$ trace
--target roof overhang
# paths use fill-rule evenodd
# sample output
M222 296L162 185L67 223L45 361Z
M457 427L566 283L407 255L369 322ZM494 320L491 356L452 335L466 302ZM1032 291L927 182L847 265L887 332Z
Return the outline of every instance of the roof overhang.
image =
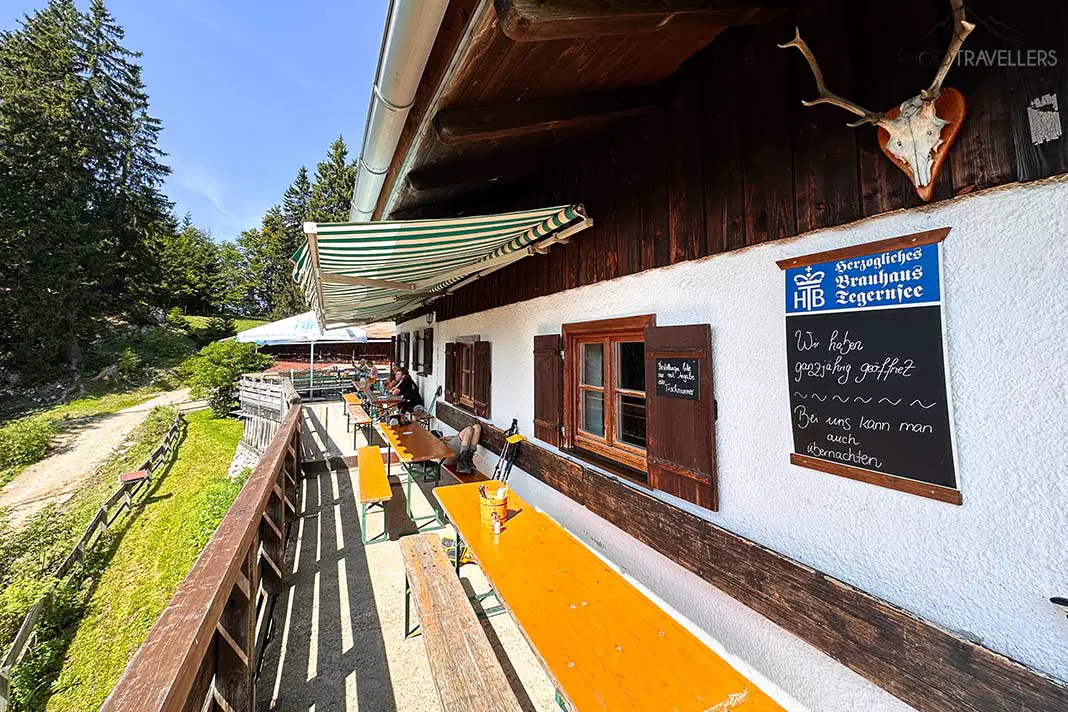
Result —
M631 120L663 107L659 88L685 61L705 47L726 27L767 22L782 15L796 0L617 0L595 3L572 0L451 0L442 20L401 133L394 144L388 170L379 176L381 185L373 218L426 217L466 211L474 199L502 185L528 180L558 165L545 157L587 146L596 134L614 122Z

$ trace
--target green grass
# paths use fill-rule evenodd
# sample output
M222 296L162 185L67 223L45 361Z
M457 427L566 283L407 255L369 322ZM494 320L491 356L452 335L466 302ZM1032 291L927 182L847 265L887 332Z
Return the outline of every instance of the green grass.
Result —
M214 420L207 411L190 414L187 434L179 449L177 459L139 515L132 519L106 566L67 651L62 669L46 709L69 712L97 710L197 557L240 488L240 484L228 481L227 468L241 434L241 423L234 420Z
M144 402L161 392L158 387L149 386L123 391L99 391L47 409L37 413L12 420L0 425L0 490L26 468L46 457L50 448L46 443L51 443L71 420L93 418L112 413Z
M235 317L234 321L237 333L238 332L271 322L267 319L255 318L239 318ZM210 317L200 316L187 316L185 317L193 328L198 329L203 329L207 324Z
M37 515L22 529L14 531L0 512L0 648L5 648L13 638L22 618L37 599L34 593L51 583L49 576L68 554L102 504L116 490L118 474L139 466L161 441L173 421L176 411L169 408L156 408L131 436L131 447L121 455L113 455L74 495L62 512L52 505ZM16 676L33 684L15 684L15 711L41 709L48 682L57 674L65 643L69 641L67 616L58 616L49 611L37 632L43 645L31 650L24 664L16 668ZM76 595L84 580L91 578L99 565L105 563L106 544L94 549L87 567L76 572L71 598L75 615L81 610L81 596ZM120 536L123 525L121 521L108 536Z
M42 414L54 420L64 418L82 418L93 417L113 413L140 404L159 394L162 390L155 386L147 386L134 389L86 395L70 402L53 407Z

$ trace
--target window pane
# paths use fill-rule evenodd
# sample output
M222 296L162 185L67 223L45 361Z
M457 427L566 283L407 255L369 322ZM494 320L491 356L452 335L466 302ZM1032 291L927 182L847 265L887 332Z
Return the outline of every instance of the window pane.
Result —
M646 449L646 402L644 397L619 394L617 406L618 437L620 442Z
M583 391L582 398L582 430L593 435L604 437L605 432L604 425L604 393L595 391Z
M583 357L583 384L601 387L604 385L603 371L604 369L604 345L600 343L591 343L582 345Z
M616 344L617 352L617 388L640 391L645 391L645 350L643 342L621 342Z

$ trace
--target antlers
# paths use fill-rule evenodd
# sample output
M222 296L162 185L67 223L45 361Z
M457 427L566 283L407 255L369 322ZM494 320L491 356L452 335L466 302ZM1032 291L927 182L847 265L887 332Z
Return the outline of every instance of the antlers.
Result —
M794 40L777 46L781 48L796 47L803 55L807 61L816 81L819 97L814 100L801 102L807 107L822 104L834 105L862 117L860 120L847 124L852 127L860 126L866 123L877 124L884 118L884 114L872 112L829 91L826 87L823 75L811 50L801 37L797 28ZM950 0L954 22L954 34L941 64L931 85L920 92L919 98L925 101L934 100L940 95L943 81L954 62L966 38L975 28L974 24L966 21L963 0Z
M929 87L921 92L920 96L925 101L935 99L939 96L944 78L953 64L966 38L975 28L975 24L966 21L963 0L951 0L951 4L954 21L954 34L948 47L946 54L932 83Z
M848 124L851 128L868 123L876 124L883 118L883 114L870 111L827 90L822 72L812 52L800 35L799 30L795 28L795 38L790 42L777 45L781 48L797 47L806 59L815 78L819 95L818 99L801 102L806 107L822 104L828 104L842 108L863 118L859 120Z

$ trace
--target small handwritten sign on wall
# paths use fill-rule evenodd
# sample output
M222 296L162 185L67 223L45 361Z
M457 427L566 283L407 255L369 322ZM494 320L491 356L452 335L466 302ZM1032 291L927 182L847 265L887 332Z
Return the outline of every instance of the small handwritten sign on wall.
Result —
M700 376L699 372L700 360L696 358L656 358L656 395L679 398L697 401L700 400Z

